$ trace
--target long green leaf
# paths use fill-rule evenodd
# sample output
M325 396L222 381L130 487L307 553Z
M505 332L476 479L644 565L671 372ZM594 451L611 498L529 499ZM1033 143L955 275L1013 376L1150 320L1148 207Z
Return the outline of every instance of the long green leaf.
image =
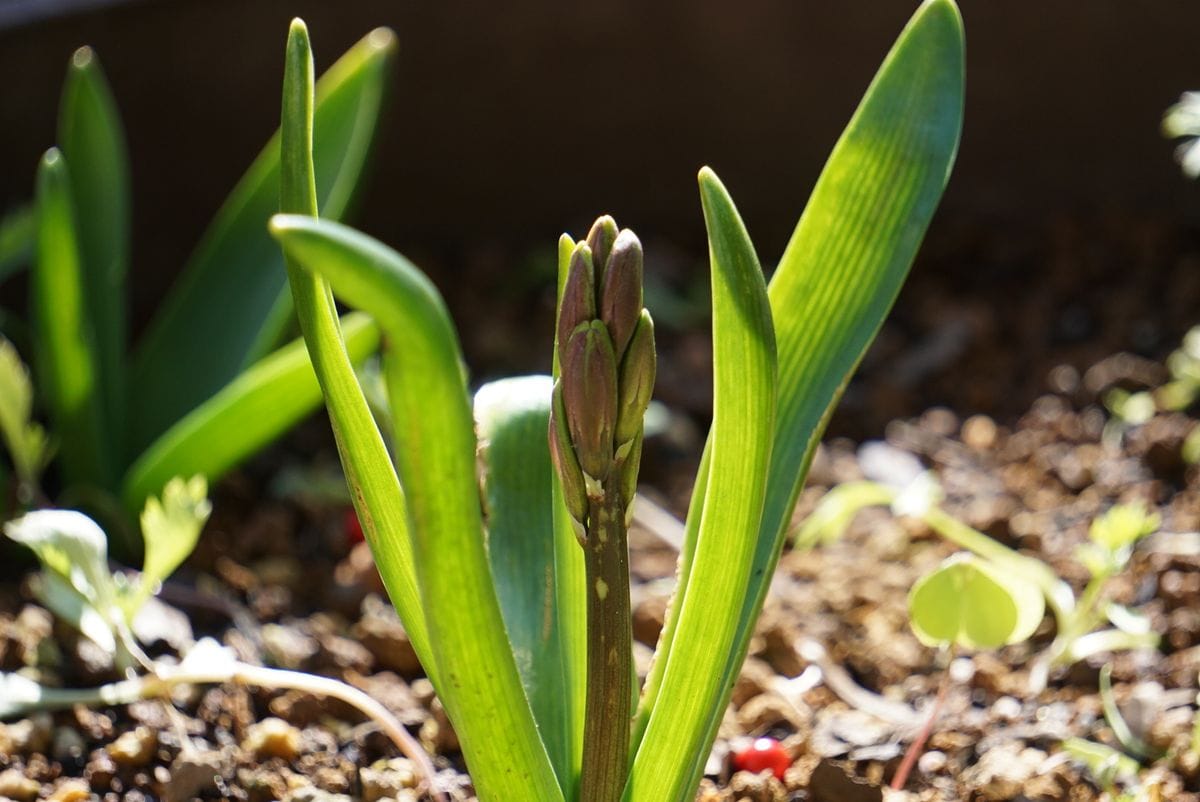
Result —
M583 734L586 709L587 607L586 567L583 550L579 548L570 514L566 508L558 473L552 470L556 587L556 614L561 643L565 695L562 702L569 715L569 782L562 783L566 800L578 799L582 762ZM558 242L558 275L556 295L556 309L561 309L561 299L575 242L564 233ZM553 377L557 379L559 374L558 349L556 341L553 358Z
M743 605L737 648L730 652L725 669L726 698L741 664L779 556L784 533L817 444L838 399L894 301L943 192L956 155L962 121L964 66L962 23L954 0L926 0L900 35L829 158L769 287L779 349L780 407L767 496L752 582ZM708 742L713 741L725 704L712 710ZM707 753L697 754L693 776L697 782ZM696 548L690 519L685 549ZM674 646L660 641L660 658ZM697 488L706 487L708 476L699 477Z
M419 597L404 494L384 442L346 352L331 291L325 279L285 258L288 280L305 343L324 396L353 503L388 590L418 656L431 679L438 674ZM317 216L317 196L313 158L313 64L308 32L303 22L297 19L291 24L285 60L281 122L281 169L280 206L284 212Z
M58 440L64 482L109 488L114 485L114 455L109 438L111 433L105 424L94 335L85 300L88 288L83 278L67 163L58 149L50 149L42 159L37 176L37 229L35 261L31 284L36 336L35 365L39 388L50 413L52 429Z
M775 425L776 391L776 347L764 278L748 234L729 196L714 174L706 168L700 174L701 196L709 235L713 290L714 420L709 466L713 477L720 477L720 491L706 494L688 585L680 587L674 603L680 607L679 619L657 702L649 718L626 791L626 798L639 802L684 801L694 795L691 758L706 748L708 721L724 696L724 668L740 626L740 607L730 602L743 598L748 587L760 524Z
M302 340L296 340L253 366L207 401L185 416L160 437L134 462L123 482L122 499L128 512L136 514L149 496L158 494L172 477L202 475L211 482L284 433L320 406L321 394ZM361 361L378 349L380 332L368 316L358 314L345 317L344 326L351 359Z
M291 259L326 276L341 299L374 313L392 344L385 367L396 432L399 479L408 495L418 581L438 672L436 688L450 714L481 800L562 800L562 794L524 694L504 626L485 551L475 472L475 439L456 334L437 290L411 263L379 242L338 224L300 216L279 215L270 224Z
M553 509L553 474L547 441L552 379L546 376L529 376L502 380L484 385L475 395L474 414L486 471L485 489L489 560L508 635L529 703L565 797L572 785L572 710L569 702L573 689L565 672L563 646L557 613L556 550Z
M144 447L168 426L230 382L238 372L275 346L291 312L279 299L288 299L282 257L264 230L269 217L279 208L280 148L277 134L254 162L219 211L141 342L132 370L131 452ZM335 220L343 216L362 171L375 128L395 39L391 32L380 28L364 38L329 69L317 85L314 128L316 180L322 215Z
M73 53L59 107L58 143L70 167L70 181L75 210L83 279L87 292L84 300L93 328L105 418L115 446L120 447L117 434L123 431L125 410L125 362L127 337L126 280L130 255L130 182L127 147L117 107L94 52L86 46Z

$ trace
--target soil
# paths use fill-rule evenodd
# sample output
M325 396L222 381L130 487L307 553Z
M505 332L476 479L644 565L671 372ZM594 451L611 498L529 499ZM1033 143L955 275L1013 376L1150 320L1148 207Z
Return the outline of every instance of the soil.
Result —
M1061 748L1064 738L1079 737L1120 747L1101 710L1099 668L1110 661L1116 698L1135 733L1167 754L1140 772L1146 800L1200 801L1200 756L1190 750L1200 656L1200 472L1180 457L1182 441L1196 425L1195 414L1161 412L1143 425L1115 429L1100 401L1107 388L1145 389L1167 379L1163 359L1194 320L1200 236L1185 227L1092 218L1060 221L1013 236L978 227L946 231L926 254L819 452L795 515L800 522L829 487L862 476L860 442L878 439L934 469L946 491L945 510L1012 547L1045 560L1079 592L1088 576L1073 556L1093 518L1115 502L1144 501L1162 515L1161 532L1139 543L1128 571L1112 581L1111 598L1148 616L1162 640L1159 650L1108 654L1053 672L1046 690L1030 692L1030 661L1054 636L1050 616L1029 643L946 660L917 641L907 624L906 598L913 581L954 549L920 523L879 508L860 513L841 541L809 551L787 549L699 791L699 800L847 802L1058 800L1074 802L1117 798ZM335 676L365 690L392 710L434 756L442 786L455 800L474 798L453 732L386 599L365 547L349 534L343 509L289 490L279 466L317 473L336 464L323 422L315 420L215 488L214 515L195 553L164 590L160 634L148 647L153 655L172 655L196 637L215 636L246 660ZM380 732L344 705L299 693L212 686L195 689L170 709L159 702L41 714L0 726L0 797L15 799L411 800L418 800L414 768ZM685 330L663 336L660 393L672 423L647 449L644 490L677 515L684 513L707 399L685 372L704 368L704 335ZM42 678L68 686L87 686L116 678L105 658L33 601L26 576L0 583L0 671L35 667ZM634 625L643 671L662 623L677 558L667 530L633 531ZM733 770L731 755L762 735L780 740L793 762L782 778ZM901 792L886 789L948 670L953 677L926 748Z

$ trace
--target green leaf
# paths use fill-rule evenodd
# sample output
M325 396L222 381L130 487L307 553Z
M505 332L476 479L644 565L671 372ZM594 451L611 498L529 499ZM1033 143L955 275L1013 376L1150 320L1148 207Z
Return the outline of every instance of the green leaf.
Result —
M172 478L162 490L161 498L149 497L141 514L140 521L145 547L143 570L135 593L125 609L126 619L131 621L145 602L194 550L201 531L211 512L206 481L203 476L197 475L186 481L181 477Z
M51 609L110 652L115 652L116 644L113 626L117 590L107 563L107 540L104 533L95 522L81 513L69 510L38 510L5 525L4 530L8 537L32 550L44 569L38 593Z
M1101 516L1093 520L1089 528L1089 536L1092 542L1111 552L1115 552L1130 547L1140 539L1153 533L1159 528L1160 518L1158 514L1150 512L1143 503L1114 505Z
M211 482L285 432L319 406L321 394L302 341L296 340L247 370L214 396L180 420L149 447L133 464L123 482L122 498L128 512L139 510L147 498L156 493L173 477L200 474ZM348 315L344 323L351 359L361 361L376 350L379 342L379 330L366 315Z
M126 280L130 255L130 183L127 148L116 104L93 50L85 46L73 53L59 107L58 143L70 167L70 184L75 208L79 253L86 292L84 300L96 339L97 363L107 425L113 434L123 431L125 407L125 362L127 335Z
M748 587L761 520L774 428L776 402L776 347L764 278L745 227L724 187L710 170L704 169L698 178L709 237L712 272L714 372L714 421L708 461L710 478L721 483L720 492L705 493L698 538L686 585L681 585L673 604L679 606L678 623L657 699L636 756L625 795L632 800L689 800L694 793L691 761L679 758L707 752L708 723L726 691L723 672L731 650L735 649L743 598Z
M324 278L302 268L285 255L284 261L301 331L327 406L353 504L389 592L417 654L429 677L436 682L438 673L419 596L405 497L385 444L347 354L342 331L337 320L332 292ZM298 18L291 23L286 51L281 116L281 147L280 204L283 210L316 217L317 201L313 153L313 62L307 28Z
M870 481L844 482L828 491L798 530L793 539L796 549L808 549L820 544L828 544L841 538L858 512L868 507L892 504L896 497L896 490L885 485Z
M168 427L232 380L240 371L275 347L291 313L281 255L264 230L268 219L279 208L280 150L278 135L270 141L222 206L141 342L132 369L132 386L139 390L131 397L131 453L136 453ZM375 129L390 63L396 48L394 35L384 28L371 32L334 64L318 83L315 110L316 180L322 215L335 220L345 214L364 167Z
M918 580L909 594L910 621L917 638L928 646L945 646L956 644L967 649L990 649L1025 640L1033 634L1044 615L1044 599L1038 587L1013 575L1006 575L995 566L966 553L959 553L947 559L936 569Z
M24 205L11 210L0 219L0 283L26 266L31 256L35 231L35 213L32 205Z
M725 688L730 688L743 662L750 637L778 559L784 532L819 439L838 399L894 301L944 189L957 150L963 109L963 35L960 15L952 0L925 0L889 53L825 166L770 285L769 296L775 323L779 360L779 408L767 496L751 582L742 611L740 631L725 667ZM687 539L681 561L681 582L689 582L690 551L695 548L698 516L689 515ZM669 627L659 642L657 663L666 660L673 646ZM725 705L713 707L708 743L714 739ZM700 504L709 478L703 469L696 485ZM693 775L697 782L708 750L700 750ZM652 674L642 707L654 706Z
M99 362L86 300L89 289L83 277L66 159L54 148L44 155L37 176L38 221L35 266L32 275L32 302L36 336L35 366L39 387L58 438L63 478L67 484L88 484L110 489L115 483L114 453L104 413Z
M556 590L556 607L562 652L565 690L564 702L569 720L569 783L563 782L564 797L568 800L577 799L582 763L583 735L586 714L587 668L587 586L584 552L578 546L573 522L565 504L559 473L552 471ZM575 243L569 235L564 234L559 238L557 254L558 269L555 309L560 309ZM558 379L559 367L556 319L556 340L552 360L552 376Z
M569 795L573 780L572 753L573 740L572 695L575 691L566 674L557 602L559 579L556 572L556 537L553 514L553 474L547 440L553 379L546 376L529 376L488 383L475 394L474 413L485 469L484 493L488 536L488 556L508 635L529 703L565 796ZM567 544L579 552L573 533L566 531Z
M562 800L562 794L527 703L506 634L484 546L475 469L475 439L457 338L440 296L429 280L404 258L377 241L334 222L281 214L270 225L289 257L306 268L321 272L344 301L374 313L395 349L384 355L396 434L399 475L408 498L418 583L438 673L434 683L455 727L481 800L539 799Z
M9 452L15 470L21 481L31 483L36 482L39 474L49 460L51 449L44 429L32 419L33 386L28 371L11 343L0 337L0 433Z

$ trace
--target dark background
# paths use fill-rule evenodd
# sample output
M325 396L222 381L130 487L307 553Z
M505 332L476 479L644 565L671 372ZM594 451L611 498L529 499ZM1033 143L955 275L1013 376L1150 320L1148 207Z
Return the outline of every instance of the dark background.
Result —
M915 3L884 0L851 3L781 0L747 3L615 0L605 3L279 2L275 0L128 0L122 3L0 0L0 208L28 200L37 158L54 140L55 108L68 57L82 43L96 48L125 120L133 168L135 317L144 320L219 204L276 125L286 24L296 14L308 21L320 71L377 24L395 28L401 49L376 160L355 223L416 258L446 291L460 323L534 256L544 259L562 229L581 234L594 215L605 210L699 271L705 247L694 179L700 165L711 164L732 190L767 266L779 255L828 151ZM1179 319L1200 319L1196 285L1178 282L1196 271L1194 221L1200 218L1200 187L1183 178L1159 129L1162 112L1186 89L1200 88L1200 3L1190 0L1130 3L1125 0L1054 0L1021 6L991 0L963 0L968 45L966 122L957 167L906 296L896 313L904 342L918 342L960 307L987 315L1025 307L1027 287L1051 285L1056 291L1033 308L1049 316L1046 338L1089 337L1089 322L1133 274L1144 307L1169 298ZM1181 332L1177 321L1146 333L1146 313L1133 314L1105 345L1162 352ZM491 357L520 338L493 332L465 337L469 355ZM1095 292L1095 300L1082 302L1083 327L1070 304Z

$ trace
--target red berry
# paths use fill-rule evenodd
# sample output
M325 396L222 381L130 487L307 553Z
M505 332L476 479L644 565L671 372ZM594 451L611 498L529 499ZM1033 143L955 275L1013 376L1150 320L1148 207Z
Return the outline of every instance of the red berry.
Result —
M793 761L787 750L775 738L762 737L755 740L751 746L734 753L733 758L733 768L738 771L747 771L757 774L767 770L771 771L778 780L783 780L786 772Z
M356 545L364 540L363 530L354 508L351 505L345 508L343 515L343 527L345 534L346 540L349 545Z

